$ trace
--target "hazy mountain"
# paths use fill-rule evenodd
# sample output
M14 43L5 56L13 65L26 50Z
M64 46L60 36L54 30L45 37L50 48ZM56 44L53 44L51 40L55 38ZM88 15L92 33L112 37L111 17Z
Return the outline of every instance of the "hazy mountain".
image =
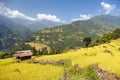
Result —
M19 24L20 24L26 27L31 24L35 22L34 21L26 20L26 19L14 18L10 18L10 21L11 19L14 23Z
M10 47L17 41L17 37L16 39L15 36L12 32L11 30L10 32L10 30L6 28L6 26L0 24L0 50L9 48Z
M102 15L94 17L92 19L84 21L76 21L70 24L64 25L57 27L47 29L39 31L35 33L29 38L28 39L27 41L34 41L43 43L48 45L52 48L56 47L57 48L61 49L61 50L68 46L83 46L83 44L82 39L85 37L89 36L93 39L95 39L101 36L102 36L102 34L112 30L118 27L120 27L120 17L107 15Z
M29 29L22 25L15 23L14 22L9 19L11 18L7 18L5 17L0 15L0 24L4 26L12 32L17 36L23 38L24 38L31 34L31 33L30 29Z
M38 21L34 22L26 27L30 29L34 32L40 30L42 30L46 28L49 28L62 25L64 23L50 21L48 20L41 20L43 21Z
M39 21L40 20L33 21L20 19L16 18L12 18L11 20L15 23L20 24L24 26L34 32L39 31L37 30L42 30L46 28L50 28L55 26L59 26L63 24L62 22L55 22L47 20L43 20Z
M99 15L101 16L97 16L92 19L92 20L96 22L96 23L100 25L101 22L101 24L106 23L106 26L108 23L108 26L114 28L119 27L120 23L120 16L116 16L106 15ZM98 22L99 23L97 23L97 22Z
M50 28L55 26L59 26L63 24L62 22L56 22L47 20L43 20L39 21L39 20L34 21L26 20L15 18L16 19L11 19L12 21L18 24L24 25L24 26L34 32L40 30L42 30L46 28Z
M9 48L14 45L14 43L26 38L26 37L31 36L29 35L33 32L31 31L35 31L43 29L50 27L56 26L60 24L61 23L58 23L50 21L45 20L41 21L31 21L19 19L16 19L8 18L4 16L0 15L0 50Z
M22 40L31 34L31 31L25 27L19 24L17 24L10 20L10 19L0 15L0 50L4 50L10 48L11 47L17 42Z

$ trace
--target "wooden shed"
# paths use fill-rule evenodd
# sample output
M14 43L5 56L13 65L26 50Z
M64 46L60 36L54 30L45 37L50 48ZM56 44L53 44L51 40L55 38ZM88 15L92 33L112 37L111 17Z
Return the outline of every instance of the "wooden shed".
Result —
M31 50L26 50L22 51L16 51L16 52L13 56L14 58L15 56L17 60L18 59L22 61L22 60L31 59L32 54L33 55Z

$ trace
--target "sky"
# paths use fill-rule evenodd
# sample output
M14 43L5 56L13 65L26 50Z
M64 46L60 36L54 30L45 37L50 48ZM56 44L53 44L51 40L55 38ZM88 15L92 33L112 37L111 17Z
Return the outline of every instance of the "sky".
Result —
M62 22L67 23L78 20L87 20L97 15L111 15L120 16L120 0L0 0L0 14L6 16L10 18L17 18L24 19L32 21L36 21L39 20L39 21L44 19L56 22Z

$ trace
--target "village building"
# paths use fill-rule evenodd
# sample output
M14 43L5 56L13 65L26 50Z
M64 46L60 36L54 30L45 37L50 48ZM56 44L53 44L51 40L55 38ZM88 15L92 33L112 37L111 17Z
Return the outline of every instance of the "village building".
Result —
M15 57L15 58L20 60L23 61L21 60L31 59L31 58L33 54L31 50L25 50L23 51L16 51L16 53L12 56Z

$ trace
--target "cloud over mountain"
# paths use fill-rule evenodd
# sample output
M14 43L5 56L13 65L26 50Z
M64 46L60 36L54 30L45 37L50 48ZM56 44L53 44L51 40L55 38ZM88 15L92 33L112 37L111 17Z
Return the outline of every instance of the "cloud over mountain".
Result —
M4 6L4 5L5 4L0 2L0 14L1 14L10 18L17 18L24 19L28 20L35 21L35 19L31 17L27 16L26 15L22 13L17 10L12 10Z
M105 14L109 14L112 10L116 8L116 6L117 5L113 4L112 5L105 2L101 2L101 5L105 11Z
M81 14L79 18L71 19L72 21L83 20L87 20L91 18L91 15Z
M47 20L57 22L63 22L61 20L54 15L48 14L50 15L44 14L39 14L41 13L37 14L37 20Z
M6 16L10 18L18 18L32 21L36 21L47 20L55 22L64 22L62 21L58 18L56 17L58 16L54 15L48 14L49 15L45 14L38 13L36 16L36 18L31 18L33 17L28 16L21 12L17 10L12 10L9 8L5 6L4 7L4 3L0 2L0 14Z

